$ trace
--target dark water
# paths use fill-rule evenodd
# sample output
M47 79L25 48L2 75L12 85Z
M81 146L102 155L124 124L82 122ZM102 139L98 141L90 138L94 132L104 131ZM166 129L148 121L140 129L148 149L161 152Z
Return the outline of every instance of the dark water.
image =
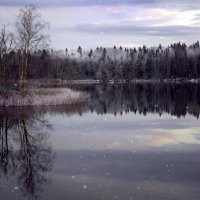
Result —
M200 85L191 85L139 84L141 85L95 86L79 86L75 88L91 93L91 104L86 105L65 107L61 106L52 107L18 108L0 108L0 200L24 199L56 200L99 200L103 199L136 200L200 200L200 126L199 122L200 102Z

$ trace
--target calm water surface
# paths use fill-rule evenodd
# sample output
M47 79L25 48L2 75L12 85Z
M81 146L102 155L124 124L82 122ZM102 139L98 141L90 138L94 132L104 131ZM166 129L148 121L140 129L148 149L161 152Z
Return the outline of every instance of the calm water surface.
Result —
M0 199L5 200L22 199L57 200L99 200L103 199L110 200L114 199L125 200L200 200L200 126L199 122L200 102L200 85L184 85L146 84L144 85L114 86L79 86L77 89L89 92L92 99L89 105L65 107L61 106L53 107L38 107L25 109L21 108L0 108Z

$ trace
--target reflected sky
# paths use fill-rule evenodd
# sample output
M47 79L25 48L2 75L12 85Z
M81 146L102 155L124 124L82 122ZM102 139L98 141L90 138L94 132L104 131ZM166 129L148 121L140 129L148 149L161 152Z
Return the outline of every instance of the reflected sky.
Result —
M160 117L158 114L149 114L145 117L141 115L132 113L114 116L113 114L99 115L95 113L87 113L82 116L76 115L69 117L61 117L60 115L48 116L48 120L53 124L54 129L51 137L52 143L57 154L54 166L53 177L54 183L47 189L51 192L43 194L43 199L50 199L58 197L62 199L68 198L73 200L78 199L118 199L127 200L131 199L138 200L172 200L189 199L198 200L200 196L199 185L200 187L200 153L199 136L200 132L199 121L190 116L181 119L165 114Z
M165 114L160 117L158 114L149 114L145 117L141 115L132 113L114 116L113 114L101 115L88 113L81 117L76 115L66 119L58 115L53 117L49 116L49 120L53 125L54 129L54 133L52 136L52 140L55 149L60 150L66 149L71 150L109 150L142 151L153 150L160 147L159 151L172 151L177 150L181 151L188 150L199 149L200 140L200 130L199 121L190 116L180 119Z

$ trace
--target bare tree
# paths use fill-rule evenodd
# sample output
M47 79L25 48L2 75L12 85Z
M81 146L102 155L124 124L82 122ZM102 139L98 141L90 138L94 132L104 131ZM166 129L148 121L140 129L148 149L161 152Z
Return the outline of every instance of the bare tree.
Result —
M0 31L0 70L2 77L0 77L4 79L4 84L6 84L6 62L8 54L12 51L14 46L13 44L14 44L13 40L14 38L12 33L8 31L6 25L3 25Z
M27 70L29 63L29 54L34 51L45 47L48 45L49 37L45 32L49 27L49 24L41 19L41 16L36 7L32 5L25 6L25 8L21 9L20 9L19 13L17 17L16 28L16 38L15 38L17 46L20 49L21 53L21 63L19 69L19 73L20 79L23 83L26 79L27 75Z

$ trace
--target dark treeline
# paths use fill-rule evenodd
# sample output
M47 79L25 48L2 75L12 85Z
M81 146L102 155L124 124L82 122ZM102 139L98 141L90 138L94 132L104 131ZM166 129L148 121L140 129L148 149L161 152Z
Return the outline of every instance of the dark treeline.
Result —
M79 47L77 51L69 51L66 49L65 51L47 50L38 50L28 54L28 59L27 78L32 79L45 79L43 78L68 80L89 79L100 80L105 82L110 80L117 81L124 80L129 81L135 79L173 79L177 78L196 79L200 77L200 47L199 42L197 42L190 46L186 46L186 44L177 43L165 48L161 46L153 48L148 48L145 46L131 49L119 47L121 48L112 47L114 48L97 48L88 52ZM6 65L4 73L1 71L1 79L4 74L5 75L7 80L16 80L20 78L20 73L19 75L22 54L19 49L11 52L3 56L6 58L5 65ZM1 70L4 68L0 67Z

